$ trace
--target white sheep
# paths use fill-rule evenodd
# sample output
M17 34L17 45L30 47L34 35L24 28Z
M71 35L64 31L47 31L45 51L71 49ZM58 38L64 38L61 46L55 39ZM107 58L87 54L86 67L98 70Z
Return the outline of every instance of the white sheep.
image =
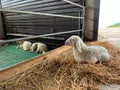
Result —
M43 43L37 42L38 43L33 43L31 48L30 49L31 52L37 52L35 53L41 52L45 53L46 51L47 53L48 49L47 45Z
M15 43L21 44L15 48L19 49L18 48L20 47L23 48L24 51L30 50L30 49L32 45L32 43L28 41L18 41Z
M86 46L82 40L79 36L74 35L72 36L65 41L65 45L71 45L73 48L74 57L76 61L81 62L85 62L94 64L95 63L99 61L100 62L104 62L109 60L110 58L110 56L106 48L99 46Z

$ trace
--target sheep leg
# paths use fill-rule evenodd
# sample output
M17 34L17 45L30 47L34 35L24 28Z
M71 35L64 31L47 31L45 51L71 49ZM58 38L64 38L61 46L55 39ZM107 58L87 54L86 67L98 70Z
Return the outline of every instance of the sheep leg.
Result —
M15 48L17 49L22 48L22 45L19 45Z
M99 61L99 65L102 65L102 63L103 62Z
M40 47L38 45L37 48L36 53L39 53L40 51Z
M80 63L84 63L84 61L80 59L75 59L76 62Z
M19 49L20 46L19 45L15 48L18 49Z
M88 62L90 64L94 64L98 61L96 57L91 57L90 61L89 59Z
M45 51L43 51L42 54L45 54Z

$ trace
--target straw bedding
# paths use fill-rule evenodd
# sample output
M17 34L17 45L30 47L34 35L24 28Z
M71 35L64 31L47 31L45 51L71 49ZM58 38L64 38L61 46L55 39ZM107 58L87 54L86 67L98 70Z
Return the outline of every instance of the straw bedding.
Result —
M103 42L101 41L97 42L99 41L95 42L87 43L89 45L98 45L103 46L108 49L109 52L111 56L111 60L109 62L100 64L89 64L83 63L85 64L78 63L74 61L73 54L71 49L66 52L62 53L61 56L56 57L56 59L51 61L45 60L41 61L40 64L35 66L36 67L31 68L25 72L10 79L0 83L0 90L99 90L98 85L105 84L103 85L114 84L119 84L120 86L120 49L117 48L105 41Z

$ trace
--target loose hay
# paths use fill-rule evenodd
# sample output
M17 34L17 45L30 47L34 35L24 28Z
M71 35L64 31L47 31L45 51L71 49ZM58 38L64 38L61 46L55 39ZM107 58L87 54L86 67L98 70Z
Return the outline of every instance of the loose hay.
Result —
M120 49L117 48L107 42L91 42L93 43L88 43L88 45L98 45L103 46L107 48L111 56L111 58L110 62L104 63L102 65L98 64L81 64L74 61L72 50L69 50L54 60L50 61L46 60L42 61L41 62L40 64L32 68L31 68L25 72L10 79L0 83L0 90L99 90L98 87L98 85L103 84L105 85L110 84L120 84Z

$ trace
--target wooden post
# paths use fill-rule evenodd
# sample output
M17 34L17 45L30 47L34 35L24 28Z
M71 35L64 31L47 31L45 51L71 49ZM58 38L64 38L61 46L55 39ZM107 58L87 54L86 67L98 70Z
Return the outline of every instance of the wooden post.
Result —
M4 35L3 26L1 12L0 14L0 40L4 39ZM0 3L0 8L2 8L1 4L1 0Z
M98 34L98 26L99 18L99 14L100 0L86 0L86 4L85 15L85 40L89 40L94 41L92 40L97 40Z

